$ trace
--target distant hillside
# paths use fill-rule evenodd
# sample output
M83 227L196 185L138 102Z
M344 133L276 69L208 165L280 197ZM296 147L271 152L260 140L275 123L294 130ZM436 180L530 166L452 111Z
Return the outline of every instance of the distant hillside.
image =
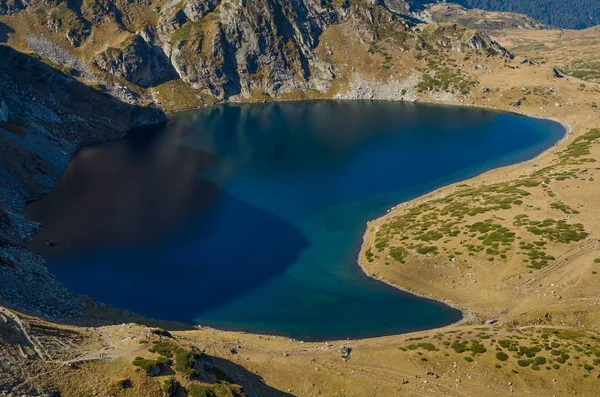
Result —
M457 3L468 8L477 8L485 10L514 12L528 15L548 25L568 29L582 29L600 24L600 0L450 0L449 2Z

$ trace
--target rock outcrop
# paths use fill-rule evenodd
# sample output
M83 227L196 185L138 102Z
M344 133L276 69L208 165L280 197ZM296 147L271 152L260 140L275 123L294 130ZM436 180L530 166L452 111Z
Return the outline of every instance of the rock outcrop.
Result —
M97 55L93 61L97 67L115 76L126 80L143 87L149 87L157 85L163 82L168 78L174 75L170 62L161 49L155 46L148 44L140 35L134 35L123 44L123 48L116 48L110 47Z
M226 7L220 7L217 13L213 11L220 1L198 2L188 2L183 9L178 9L176 4L164 8L157 26L157 41L162 47L182 80L203 93L222 99L237 95L248 97L255 92L272 96L278 93L296 90L327 90L333 78L332 66L318 59L314 52L321 34L326 27L341 20L347 5L334 6L315 0L295 0L284 2L272 0L255 0L251 1L228 2Z
M479 32L477 32L468 39L467 44L472 48L478 51L481 51L491 55L501 56L509 59L513 59L514 55L495 41L491 39L489 35Z

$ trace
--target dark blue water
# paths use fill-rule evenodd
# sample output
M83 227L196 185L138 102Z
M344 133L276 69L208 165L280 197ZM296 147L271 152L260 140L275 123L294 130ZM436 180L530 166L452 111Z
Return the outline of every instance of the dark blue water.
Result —
M44 225L32 245L46 256L50 270L71 289L104 302L157 318L180 320L223 328L277 334L312 340L366 337L437 327L459 320L461 313L444 305L410 295L365 277L355 262L367 221L384 213L391 206L445 185L497 167L531 158L558 141L564 132L558 123L480 110L381 102L331 102L231 105L173 115L165 128L137 132L124 139L83 149L77 154L51 195L27 207L28 216ZM43 243L50 238L59 244L52 249Z

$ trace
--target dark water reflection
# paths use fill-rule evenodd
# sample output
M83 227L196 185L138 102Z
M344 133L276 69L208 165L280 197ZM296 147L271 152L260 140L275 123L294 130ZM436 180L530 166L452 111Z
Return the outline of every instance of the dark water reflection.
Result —
M495 167L533 157L557 141L564 131L557 123L477 110L377 102L315 102L259 105L224 106L173 115L170 123L159 131L139 131L122 140L84 149L74 158L58 187L46 198L27 207L28 216L44 225L32 246L47 256L51 270L69 287L102 301L155 317L315 339L375 336L438 326L455 321L460 313L443 305L408 295L365 277L355 263L365 223L398 202ZM52 249L43 243L50 238L60 243Z

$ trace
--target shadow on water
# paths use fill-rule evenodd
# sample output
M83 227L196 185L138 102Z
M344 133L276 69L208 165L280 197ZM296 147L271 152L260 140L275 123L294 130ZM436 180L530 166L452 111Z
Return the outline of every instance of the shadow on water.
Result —
M31 246L46 256L50 268L57 277L77 292L85 293L100 301L129 309L143 315L173 320L188 321L200 312L211 309L247 293L274 277L281 275L307 245L306 237L299 230L284 219L234 197L199 175L213 160L213 155L181 146L163 152L162 131L155 130L146 135L136 130L125 140L82 149L75 157L51 195L27 206L27 215L32 219L40 220L43 226ZM50 239L58 243L54 248L46 244ZM58 267L52 266L57 259L62 264Z

